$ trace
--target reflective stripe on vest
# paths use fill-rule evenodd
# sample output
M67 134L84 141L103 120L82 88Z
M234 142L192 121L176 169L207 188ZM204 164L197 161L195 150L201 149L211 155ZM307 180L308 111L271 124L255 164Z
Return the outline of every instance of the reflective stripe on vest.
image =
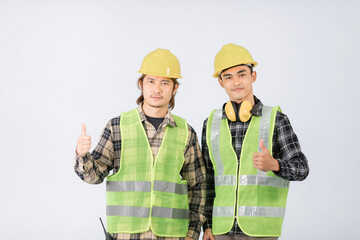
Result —
M236 176L230 175L222 175L224 170L223 167L223 163L222 159L220 155L219 144L220 129L222 116L222 109L217 109L219 110L215 110L212 122L211 133L211 142L215 163L216 161L217 172L217 176L215 176L215 186L226 185L236 185ZM265 172L258 170L258 175L240 176L240 185L258 185L285 188L289 188L289 181L283 179L278 177L267 176ZM272 110L272 107L267 106L263 106L262 116L260 117L259 138L259 144L261 139L263 139L264 146L268 148L269 144L269 138L270 118ZM259 152L262 151L259 145Z
M162 142L155 160L145 131L139 116L137 109L122 114L120 120L120 129L122 137L120 162L119 171L113 175L107 177L107 215L108 231L111 233L139 233L148 231L150 229L155 235L163 237L185 237L188 230L189 215L188 196L188 188L187 181L182 179L179 174L185 161L184 154L184 150L188 141L188 128L185 120L173 114L177 127L167 126L165 132Z
M215 182L215 186L230 185L236 185L236 176L232 175L221 175L219 176L215 176L214 180Z
M266 217L283 218L285 214L285 208L277 207L271 207L251 206L239 206L238 211L238 216L249 216L262 217Z
M280 188L288 188L289 186L289 181L283 179L278 177L274 177L265 175L266 176L260 175L241 175L239 180L239 184L242 185L253 185L266 186Z
M213 217L234 217L234 207L222 207L214 206L213 209Z
M283 217L285 213L285 209L284 208L276 207L270 207L250 206L239 206L238 211L238 216L251 216L272 217ZM214 205L213 212L213 217L233 217L234 215L234 208L232 207L215 207Z
M148 218L149 216L150 208L143 207L129 206L114 206L108 205L106 210L107 216L120 216L137 217Z
M222 176L223 174L223 163L220 155L219 144L220 129L222 116L222 110L215 110L213 118L211 130L212 130L211 135L211 140L212 152L214 156L214 159L216 163L217 173L218 176Z
M208 120L207 135L207 142L209 149L210 157L213 163L215 176L214 175L216 196L214 201L213 214L213 234L222 234L226 233L231 229L235 215L243 232L250 236L260 237L263 236L280 236L282 223L285 212L286 198L289 185L289 181L283 179L278 177L271 172L264 172L254 168L252 164L252 154L257 151L262 152L259 143L263 138L265 145L272 154L272 138L274 129L276 112L280 108L275 108L263 106L261 117L253 116L250 123L243 142L243 146L241 154L239 175L235 174L234 167L236 168L235 159L228 162L224 162L236 157L232 144L231 134L228 125L227 119L222 119L223 114L221 109L213 111ZM259 194L263 197L259 202L255 200ZM236 198L238 201L236 214L234 211ZM263 205L253 206L260 202L267 203ZM255 146L253 140L256 140L257 144ZM233 195L237 192L238 196Z
M135 191L150 192L151 190L151 182L149 181L126 181L118 182L108 181L107 184L107 191L120 192L131 191Z
M188 219L189 217L189 210L187 209L166 208L164 207L153 207L152 210L152 216L155 217L171 218L178 219Z
M107 191L122 192L131 191L135 191L150 192L151 190L151 182L147 181L124 181L120 182L107 182ZM188 192L187 185L184 185L180 184L161 181L154 181L154 191L158 191L165 192L181 194L187 194Z
M150 208L143 207L129 206L107 206L107 215L110 216L123 216L134 217L149 218ZM166 208L164 207L153 207L152 210L152 216L155 217L171 218L176 219L188 219L189 215L189 210L187 209Z

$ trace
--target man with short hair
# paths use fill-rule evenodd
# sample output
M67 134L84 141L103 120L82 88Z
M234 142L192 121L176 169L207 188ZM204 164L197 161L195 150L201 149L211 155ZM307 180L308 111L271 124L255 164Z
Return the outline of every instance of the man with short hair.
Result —
M100 184L107 176L107 229L114 239L185 239L198 239L202 223L206 220L203 215L205 200L205 169L195 131L186 120L170 113L175 103L175 95L179 85L177 78L181 78L179 60L168 50L158 49L145 56L139 71L142 74L138 81L138 86L143 94L137 99L138 107L110 120L102 133L101 138L94 151L90 155L91 137L87 135L85 125L82 123L82 133L78 140L76 150L75 171L82 180L91 184ZM112 169L112 175L108 176Z
M202 138L202 151L207 170L207 197L205 209L206 222L203 227L204 233L203 240L214 239L220 240L251 239L277 239L281 234L281 229L285 212L289 181L302 181L307 177L309 170L307 159L301 150L298 139L291 126L288 117L282 113L279 107L272 107L264 105L253 93L253 84L256 80L257 74L253 69L257 64L246 49L234 44L226 44L216 55L214 64L215 70L213 77L217 78L220 86L224 88L230 100L220 109L214 110L204 122Z

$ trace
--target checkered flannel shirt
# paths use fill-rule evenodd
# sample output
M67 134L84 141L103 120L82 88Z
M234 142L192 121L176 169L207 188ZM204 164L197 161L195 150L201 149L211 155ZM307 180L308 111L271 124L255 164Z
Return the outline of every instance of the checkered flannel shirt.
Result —
M273 157L278 160L280 167L280 171L273 173L282 178L291 181L300 181L305 179L309 173L308 160L302 152L298 139L292 128L289 120L287 116L281 112L277 112L276 116L273 140ZM203 123L202 138L202 150L204 161L206 165L207 179L207 186L205 212L206 221L203 226L204 231L208 228L212 228L212 212L215 195L214 172L211 160L210 161L209 150L206 139L206 135L207 119ZM232 122L228 119L229 127L231 132L233 149L235 150L239 163L243 140L250 122ZM255 104L251 113L255 116L261 116L263 105L259 99L254 96ZM242 233L242 232L235 220L232 229L225 235L232 235ZM222 120L227 118L223 107L223 113Z
M84 181L91 184L98 184L103 182L111 170L116 174L119 169L120 164L121 148L120 116L114 118L109 121L102 133L98 144L91 154L89 152L83 157L76 156L74 166L76 174ZM205 222L204 214L206 183L205 165L203 161L201 152L195 131L189 124L188 126L189 136L187 144L184 150L185 161L182 169L180 173L183 178L187 180L188 184L189 198L189 228L187 236L197 240L201 230L201 225ZM172 115L169 111L160 125L157 130L147 119L141 107L139 104L138 109L140 117L147 135L154 158L156 157L161 145L167 125L177 127ZM152 239L165 240L176 240L185 238L179 238L157 237L150 231L142 233L134 234L120 233L111 235L116 239L137 240Z

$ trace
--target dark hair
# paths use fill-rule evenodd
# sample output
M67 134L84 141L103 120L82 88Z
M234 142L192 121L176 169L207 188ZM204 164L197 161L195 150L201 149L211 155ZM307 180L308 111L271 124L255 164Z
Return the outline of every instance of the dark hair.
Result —
M236 65L225 69L220 72L219 76L220 80L222 80L221 75L223 72L231 68L239 66L245 66L249 67L251 75L253 72L253 64L249 65L251 64L239 64L241 65Z
M172 95L172 96L169 102L169 108L172 109L174 108L175 104L175 95ZM142 74L139 78L137 83L139 90L140 88L140 83L143 84L143 81L146 75L147 74ZM141 91L141 94L136 101L137 104L140 104L144 102L144 97ZM174 84L173 87L173 91L175 87L177 85L179 85L179 83L176 78L170 78Z

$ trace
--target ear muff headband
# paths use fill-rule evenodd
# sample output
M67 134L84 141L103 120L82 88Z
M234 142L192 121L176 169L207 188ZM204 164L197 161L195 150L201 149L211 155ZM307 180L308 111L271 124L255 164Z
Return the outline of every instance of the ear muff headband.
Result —
M228 101L225 106L225 112L228 119L234 122L238 120L242 121L243 122L247 122L251 117L251 113L252 107L251 103L247 101L243 101L240 105L240 106L239 110L236 106L236 104L230 101Z

